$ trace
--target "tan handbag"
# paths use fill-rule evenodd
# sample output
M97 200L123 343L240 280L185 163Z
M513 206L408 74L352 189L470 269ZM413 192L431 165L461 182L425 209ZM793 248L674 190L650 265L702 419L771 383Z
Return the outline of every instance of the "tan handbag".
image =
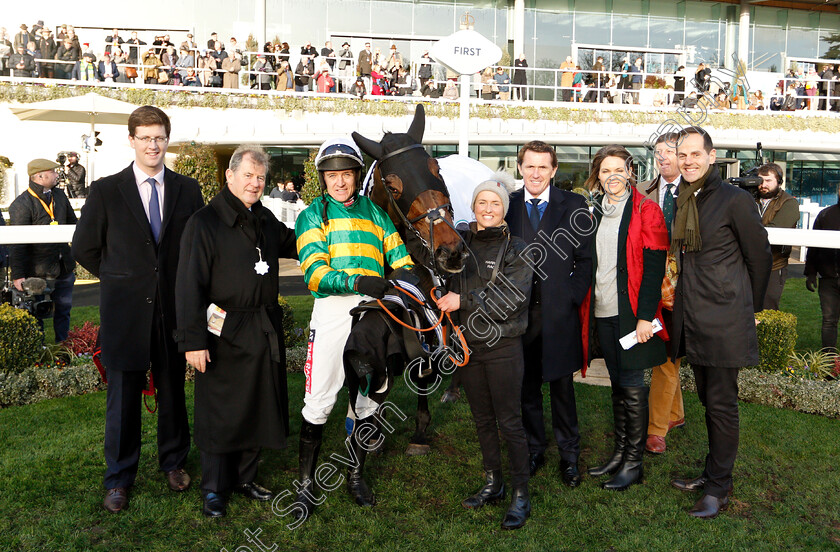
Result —
M673 311L675 295L675 288L677 284L678 274L678 270L676 258L674 254L669 252L666 261L666 271L661 285L662 307Z

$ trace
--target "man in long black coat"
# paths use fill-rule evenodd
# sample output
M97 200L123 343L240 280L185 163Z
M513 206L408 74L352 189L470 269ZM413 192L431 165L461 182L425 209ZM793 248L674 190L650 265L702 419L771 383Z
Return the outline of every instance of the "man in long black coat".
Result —
M506 219L513 235L520 237L529 244L528 252L535 257L533 261L535 273L529 312L529 329L524 337L525 371L522 390L523 421L528 439L531 476L544 464L547 442L543 419L542 382L549 382L553 433L559 449L561 474L565 484L573 488L579 484L580 478L577 462L581 450L572 374L583 367L581 328L578 309L585 298L591 282L592 265L590 238L595 229L583 196L550 186L557 168L557 159L553 147L539 141L532 141L522 147L518 155L519 172L524 176L525 187L511 194L509 211Z
M141 392L147 385L146 373L151 367L158 400L158 457L160 469L166 473L169 486L173 491L183 491L189 486L190 478L183 468L191 445L184 391L185 361L174 343L175 315L174 289L181 235L189 217L204 204L197 181L164 168L164 159L171 128L168 116L158 108L144 105L133 112L128 120L129 142L135 153L135 161L123 171L92 183L74 235L71 252L80 264L100 279L100 302L102 359L106 368L108 381L104 448L107 467L104 481L107 492L103 506L110 512L118 512L128 505L127 489L134 483L140 454L141 436Z
M289 419L282 318L278 302L278 258L297 258L295 232L279 222L271 212L260 203L269 162L268 156L259 148L242 146L234 152L226 172L227 186L190 219L183 236L176 288L178 328L176 339L188 362L197 369L195 391L195 441L201 452L204 514L210 517L225 516L228 492L232 490L255 500L270 501L272 493L254 482L260 448L285 448ZM208 330L208 308L213 305L225 311L224 320L218 335Z
M751 194L721 180L718 170L714 165L716 153L709 135L700 127L687 127L680 132L677 147L678 163L682 177L677 196L677 209L672 226L672 250L680 254L681 264L673 315L672 356L677 359L682 350L693 369L699 398L705 407L709 446L703 474L695 479L672 481L672 485L683 491L703 490L703 495L688 513L699 518L712 518L727 507L732 488L732 473L738 446L739 430L737 368L759 364L755 313L761 310L770 275L772 256L766 232Z

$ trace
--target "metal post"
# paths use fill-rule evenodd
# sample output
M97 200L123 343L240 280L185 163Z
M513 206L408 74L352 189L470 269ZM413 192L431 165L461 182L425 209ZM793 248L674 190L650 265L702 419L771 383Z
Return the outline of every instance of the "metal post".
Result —
M469 156L469 110L471 75L463 74L460 77L460 102L459 125L459 155Z

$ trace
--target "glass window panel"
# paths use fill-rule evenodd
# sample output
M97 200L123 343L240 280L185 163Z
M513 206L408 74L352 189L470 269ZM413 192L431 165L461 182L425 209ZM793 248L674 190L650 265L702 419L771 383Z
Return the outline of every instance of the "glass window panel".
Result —
M649 0L649 14L653 17L659 17L677 19L679 15L678 10L678 2L671 0Z
M447 36L457 30L457 24L455 18L455 8L453 2L442 3L418 2L414 7L414 34L418 35L441 36Z
M575 40L578 43L597 44L609 44L611 40L611 14L606 11L606 5L605 0L588 0L585 2L580 2L574 18L575 28Z
M826 37L840 33L840 15L824 13L820 15L820 31L819 54L821 58L832 45L833 44L824 40Z
M787 35L787 55L813 58L818 56L818 48L819 30L810 25L810 18L808 13L795 10L789 10L788 28Z
M681 47L684 37L684 23L682 19L655 17L651 16L649 24L650 47L657 48L677 48Z
M313 13L328 13L327 0L266 0L266 8L267 36L272 38L276 35L283 41L289 42L292 47L290 50L292 54L299 54L300 46L309 41L314 45L322 44L326 40L325 29L323 25L315 26L296 24L294 22L312 21ZM368 4L368 2L357 2L361 4Z
M394 32L394 34L403 35L411 34L413 10L413 4L409 1L381 1L373 0L371 5L373 24L373 30L379 32ZM306 19L301 19L301 21L306 21Z
M371 31L370 26L370 2L367 0L350 0L339 2L330 2L328 10L328 22L330 30L336 32L347 32L366 33ZM272 18L267 16L267 20L271 22Z
M754 70L776 72L782 69L782 53L785 47L785 30L777 27L770 27L755 25L753 32L753 45L750 69Z
M648 20L646 16L638 16L626 15L616 11L613 20L611 43L620 46L624 46L647 47L647 34Z

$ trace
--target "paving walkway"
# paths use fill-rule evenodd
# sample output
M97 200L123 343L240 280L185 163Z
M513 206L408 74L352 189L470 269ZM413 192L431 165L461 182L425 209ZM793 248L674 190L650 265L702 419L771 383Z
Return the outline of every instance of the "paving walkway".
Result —
M591 363L587 371L586 377L582 378L579 372L575 374L574 381L576 382L601 386L610 386L610 381L607 369L603 359L594 359Z

